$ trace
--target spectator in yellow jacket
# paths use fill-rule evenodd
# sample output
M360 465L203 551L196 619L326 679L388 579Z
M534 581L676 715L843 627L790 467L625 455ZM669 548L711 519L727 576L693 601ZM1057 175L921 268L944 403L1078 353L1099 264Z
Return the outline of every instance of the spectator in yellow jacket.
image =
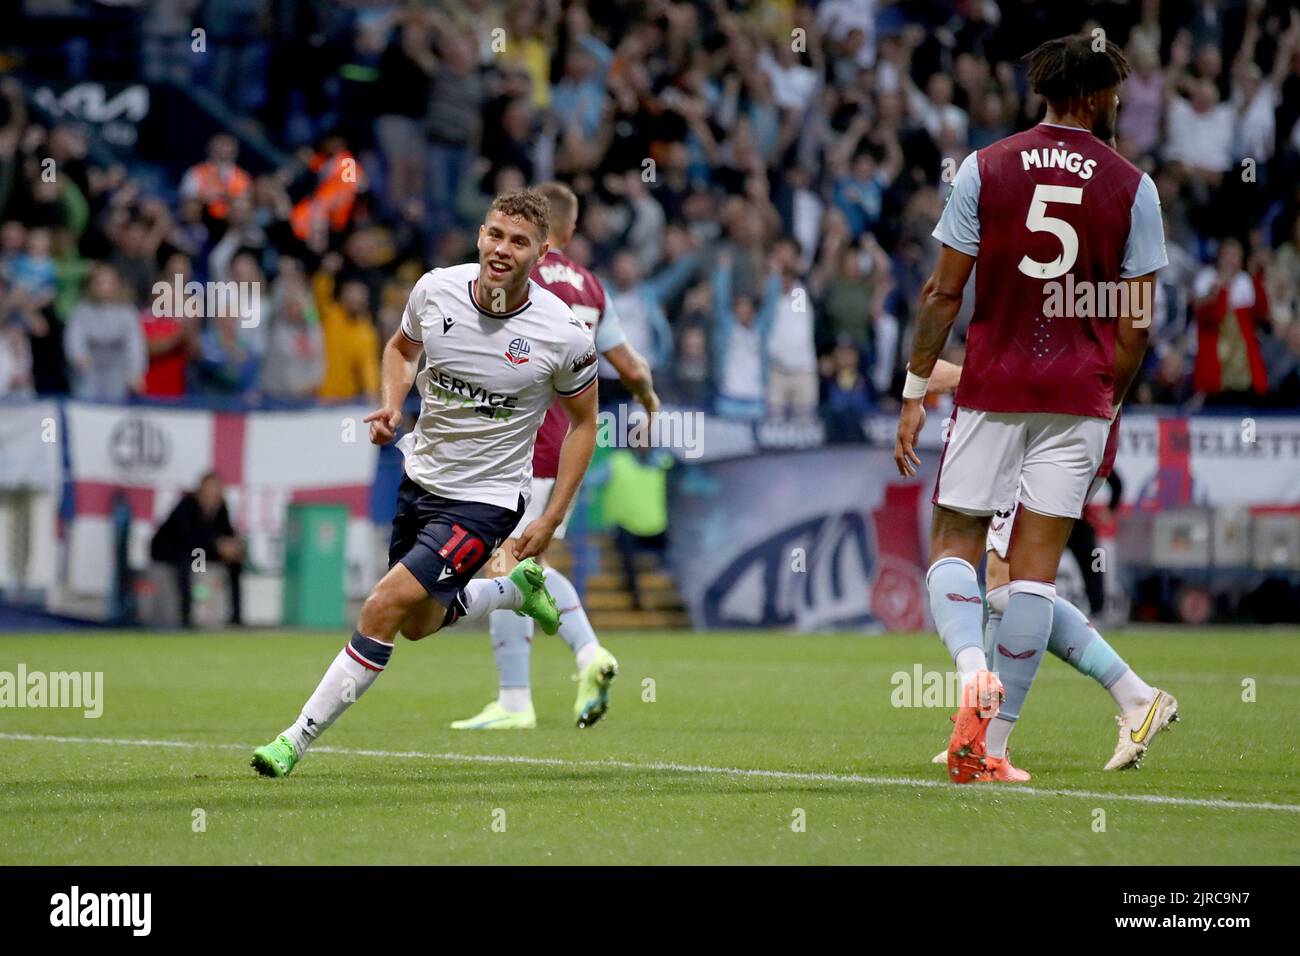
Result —
M322 399L363 399L378 401L380 379L379 360L380 346L366 284L358 279L337 279L337 272L341 261L337 254L330 254L312 280L324 340L325 370L318 396Z

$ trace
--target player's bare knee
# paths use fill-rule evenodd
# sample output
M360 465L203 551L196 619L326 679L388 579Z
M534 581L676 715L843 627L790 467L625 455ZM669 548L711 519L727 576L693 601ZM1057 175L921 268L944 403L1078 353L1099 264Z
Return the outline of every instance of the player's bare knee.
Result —
M418 641L440 630L446 618L446 607L436 599L431 598L422 601L409 611L401 623L400 632L405 639L412 641Z

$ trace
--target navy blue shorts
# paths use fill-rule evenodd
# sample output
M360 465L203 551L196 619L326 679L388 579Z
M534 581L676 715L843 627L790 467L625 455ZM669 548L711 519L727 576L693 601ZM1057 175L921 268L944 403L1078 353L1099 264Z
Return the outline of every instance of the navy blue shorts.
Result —
M389 568L400 562L407 567L431 596L446 606L473 577L514 529L523 515L525 502L521 494L517 509L513 511L490 504L455 500L430 493L407 477L400 484L389 549Z

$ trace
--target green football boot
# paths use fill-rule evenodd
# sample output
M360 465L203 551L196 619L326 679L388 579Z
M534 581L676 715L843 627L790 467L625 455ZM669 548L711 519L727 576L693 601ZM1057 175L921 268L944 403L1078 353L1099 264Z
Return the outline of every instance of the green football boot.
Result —
M299 758L290 740L285 735L280 735L273 741L256 749L249 764L260 774L264 776L280 778L288 776L295 766Z
M608 650L601 646L594 658L578 676L578 692L574 707L576 725L579 729L590 727L604 716L608 708L609 688L618 671L618 662Z
M505 709L496 701L492 701L478 714L473 717L451 723L451 729L462 730L491 730L536 729L535 710L530 706L526 711L514 712Z
M544 579L544 570L540 564L531 557L518 563L508 576L520 590L524 597L522 605L516 614L533 618L547 635L553 635L558 632L559 620L559 611L555 600L546 587Z

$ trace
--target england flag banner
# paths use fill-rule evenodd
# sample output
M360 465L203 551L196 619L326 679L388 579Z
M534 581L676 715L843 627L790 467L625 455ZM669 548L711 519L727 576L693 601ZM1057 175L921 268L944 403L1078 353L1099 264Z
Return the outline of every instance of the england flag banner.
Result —
M369 443L362 420L367 409L348 406L279 412L227 412L147 406L118 406L71 401L66 406L73 513L68 533L68 585L77 595L105 596L113 584L113 510L116 502L123 501L130 510L129 562L137 570L148 565L150 538L184 493L193 490L204 473L215 472L226 486L226 500L234 526L246 542L252 567L278 572L282 566L286 513L290 503L336 503L348 506L347 559L347 594L362 597L373 583L369 497L375 474L377 448Z

